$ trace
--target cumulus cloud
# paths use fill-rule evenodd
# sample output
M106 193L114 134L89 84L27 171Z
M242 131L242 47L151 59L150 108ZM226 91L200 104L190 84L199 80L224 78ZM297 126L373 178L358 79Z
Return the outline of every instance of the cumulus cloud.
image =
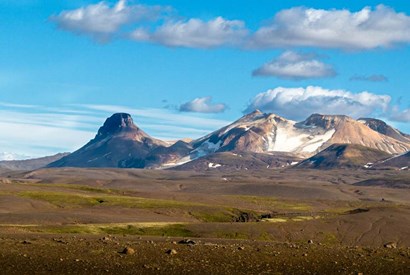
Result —
M359 11L353 12L345 9L341 10L328 10L299 7L283 10L277 13L271 23L264 26L257 30L250 43L251 47L262 48L273 48L289 46L305 46L325 48L339 48L351 50L370 49L382 47L390 47L397 44L406 43L410 43L410 17L403 13L399 13L392 9L383 5L379 5L375 8L366 7Z
M376 112L380 112L384 113L388 110L391 99L389 95L377 95L365 91L360 93L354 93L344 90L329 90L321 87L309 86L305 88L287 88L279 87L259 94L252 99L245 112L250 112L257 109L267 112L276 113L285 117L297 120L305 118L312 113L335 114L345 114L356 118L368 116Z
M218 47L219 46L240 44L243 38L247 36L248 32L243 21L235 20L228 20L221 17L218 17L208 21L204 21L200 19L190 19L186 21L167 22L152 32L143 28L136 29L131 35L131 39L138 41L147 41L161 44L166 46L177 47L206 48Z
M245 22L240 20L228 20L218 16L208 21L197 18L183 19L170 12L172 8L168 7L137 4L127 4L125 0L120 0L113 6L104 1L72 10L63 11L50 19L62 29L76 33L89 35L98 40L106 40L117 34L139 42L144 41L175 47L210 48L224 46L234 46L242 48L277 48L307 46L311 47L362 50L410 43L410 17L404 13L397 12L391 8L381 5L374 8L366 7L359 11L339 10L333 9L329 10L297 7L280 11L274 16L270 23L261 27L251 34L245 26Z
M350 81L360 81L377 82L387 82L388 80L389 79L385 76L380 74L376 74L374 75L355 75L350 78Z
M179 111L184 112L188 112L207 113L219 113L224 112L227 108L226 104L220 103L212 103L212 97L208 96L210 97L206 97L196 98L190 101L183 104L179 107Z
M410 122L410 109L408 108L409 109L399 110L401 109L397 106L394 106L390 112L391 113L387 116L389 120L397 122L402 122L407 123L405 122Z
M104 40L109 38L120 30L125 25L141 21L152 20L158 18L161 13L169 9L158 6L134 5L127 5L126 0L120 0L113 6L111 6L104 1L73 10L63 11L59 14L51 17L51 20L56 23L59 28L79 34L87 34L98 40Z
M252 76L272 76L287 79L298 80L312 78L331 77L337 75L333 67L318 60L314 54L302 54L292 51L286 51L277 58L268 63L253 71Z

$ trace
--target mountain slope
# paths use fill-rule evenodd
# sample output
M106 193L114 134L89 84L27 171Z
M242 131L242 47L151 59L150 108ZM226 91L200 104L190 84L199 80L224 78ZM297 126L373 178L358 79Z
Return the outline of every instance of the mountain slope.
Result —
M296 122L281 117L273 114L265 114L257 110L245 116L231 124L193 142L193 146L195 149L192 153L195 157L202 156L210 153L217 152L231 151L236 152L254 152L258 153L275 152L283 152L299 154L301 156L311 155L335 133L333 129L314 128L298 127Z
M368 118L361 118L357 120L377 132L395 139L404 142L410 142L410 135L405 134L394 128L389 125L383 121L378 119Z
M365 124L346 116L314 114L304 121L298 123L273 114L267 114L259 111L255 111L224 127L189 143L181 140L173 144L156 139L147 134L135 125L130 115L122 113L115 114L106 120L94 139L75 152L49 165L49 167L108 167L131 168L170 168L188 163L203 157L215 157L214 153L232 152L237 154L249 153L281 156L286 155L291 155L301 159L311 157L334 144L349 144L358 145L391 154L402 154L410 150L410 142L402 141L375 131ZM215 155L224 157L227 155Z
M391 156L387 153L379 150L366 147L361 145L353 144L333 144L324 150L320 152L314 156L306 160L305 160L294 167L301 168L328 169L335 168L360 168L364 167L367 163L374 163L381 160L389 158Z
M68 153L60 153L55 155L39 158L23 160L1 161L0 162L0 168L3 168L11 170L34 170L45 167L46 166L53 162L57 161L64 157L68 155Z
M194 149L191 153L191 158L194 159L211 153L228 151L241 152L255 152L259 153L276 152L284 152L296 154L300 157L309 157L325 149L333 144L356 144L383 151L392 154L398 154L406 152L410 149L410 141L403 140L398 140L375 131L366 125L346 116L336 115L324 115L314 114L304 121L297 123L273 114L264 114L259 111L256 111L245 116L231 124L193 142Z
M347 116L337 115L327 115L313 114L308 119L301 123L302 126L311 127L319 127L325 129L333 129L335 132L332 137L323 144L320 149L322 150L333 144L356 144L364 146L386 152L390 154L400 154L406 152L410 149L410 142L404 142L385 135L375 131L362 123Z
M244 170L267 169L281 168L293 165L303 160L295 156L284 153L278 153L273 155L261 153L243 152L239 153L225 152L216 152L186 163L172 168L172 170L185 171L196 171L200 172L207 171L221 171L225 172L230 171Z
M166 147L166 143L151 137L135 125L130 115L123 113L117 113L106 120L104 124L99 130L95 138L75 152L49 165L48 167L118 167L123 168L127 167L144 168L147 156L155 149L159 147Z
M372 166L372 167L377 168L393 168L405 170L403 169L409 169L410 165L410 152L407 152L407 153L397 156L390 158L387 160L379 162Z

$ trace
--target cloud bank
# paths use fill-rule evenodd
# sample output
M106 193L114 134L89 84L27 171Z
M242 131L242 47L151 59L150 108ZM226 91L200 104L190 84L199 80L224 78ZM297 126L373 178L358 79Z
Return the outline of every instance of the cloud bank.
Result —
M244 22L237 20L227 20L221 17L216 18L208 21L204 21L199 19L190 19L186 21L167 22L152 32L143 28L136 29L130 36L134 41L146 41L161 44L166 46L177 47L204 48L211 48L226 45L239 45L245 36L246 37L248 32L245 27Z
M252 31L246 27L246 21L226 19L218 15L209 20L203 20L199 18L190 18L182 20L180 16L170 15L171 7L143 5L130 5L124 0L120 0L112 7L105 2L89 5L73 10L67 10L51 17L51 21L63 30L80 34L88 35L100 41L115 36L128 38L138 42L148 42L175 47L208 48L226 46L233 46L245 49L262 49L296 47L307 47L330 48L349 50L367 50L377 48L387 48L397 45L410 43L410 16L380 4L374 8L366 7L358 11L352 11L345 9L338 10L334 9L329 10L298 7L282 10L274 14L270 22Z
M387 117L389 120L397 122L408 123L410 122L410 109L408 108L409 109L400 110L398 106L394 106Z
M78 34L88 35L97 40L107 40L120 31L123 26L137 22L157 20L162 13L170 9L166 7L141 5L127 5L126 0L120 0L113 6L111 6L105 2L101 2L83 7L73 10L63 11L59 14L51 17L51 21L55 22L59 28L68 31Z
M280 87L266 91L257 95L253 98L244 112L250 112L256 109L259 109L265 112L271 112L295 120L300 120L305 118L312 113L333 114L344 114L356 118L369 116L378 112L383 113L388 110L391 99L389 95L378 95L367 92L355 93L343 90L329 90L321 87L309 86L305 88L286 88Z
M333 67L318 60L314 54L302 54L292 51L286 51L277 58L268 63L253 71L252 76L271 76L285 79L298 80L304 79L315 78L331 77L337 75Z
M188 112L207 113L219 113L224 112L227 108L226 104L220 103L212 103L212 97L203 97L199 98L196 98L190 101L183 104L179 107L179 111L184 112Z
M383 47L390 47L397 44L406 43L410 43L410 17L403 13L398 13L392 9L383 5L379 5L374 9L366 7L356 13L345 9L341 10L328 10L299 7L283 10L276 14L272 22L256 31L251 41L253 47L260 48L272 48L292 46L306 46L324 48L335 48L351 50L362 50Z

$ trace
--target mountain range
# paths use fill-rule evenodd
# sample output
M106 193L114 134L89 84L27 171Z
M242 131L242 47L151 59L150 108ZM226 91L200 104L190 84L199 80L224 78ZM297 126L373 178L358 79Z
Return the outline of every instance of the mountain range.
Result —
M328 115L314 114L299 123L274 114L263 113L257 110L244 116L232 123L196 140L180 140L172 143L153 138L135 125L131 116L125 113L117 113L107 119L94 138L81 148L49 164L48 167L114 167L118 168L179 169L201 170L206 169L259 169L292 166L303 168L366 167L382 167L384 162L392 167L394 162L401 167L408 166L408 158L404 157L410 149L410 136L397 130L380 120L369 118L354 119L343 115ZM401 155L404 160L392 162Z

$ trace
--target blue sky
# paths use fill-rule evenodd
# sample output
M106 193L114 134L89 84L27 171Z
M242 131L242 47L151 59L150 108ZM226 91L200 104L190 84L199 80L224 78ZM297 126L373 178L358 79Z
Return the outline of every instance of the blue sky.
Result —
M132 113L136 123L153 136L168 139L200 136L240 117L244 112L257 108L300 121L314 112L344 114L355 117L370 116L381 118L403 131L410 133L410 109L408 70L410 63L410 7L406 1L246 1L110 1L62 0L58 1L28 0L14 1L0 0L0 152L11 152L22 155L39 156L64 151L72 151L91 139L106 117L114 112L125 111Z

